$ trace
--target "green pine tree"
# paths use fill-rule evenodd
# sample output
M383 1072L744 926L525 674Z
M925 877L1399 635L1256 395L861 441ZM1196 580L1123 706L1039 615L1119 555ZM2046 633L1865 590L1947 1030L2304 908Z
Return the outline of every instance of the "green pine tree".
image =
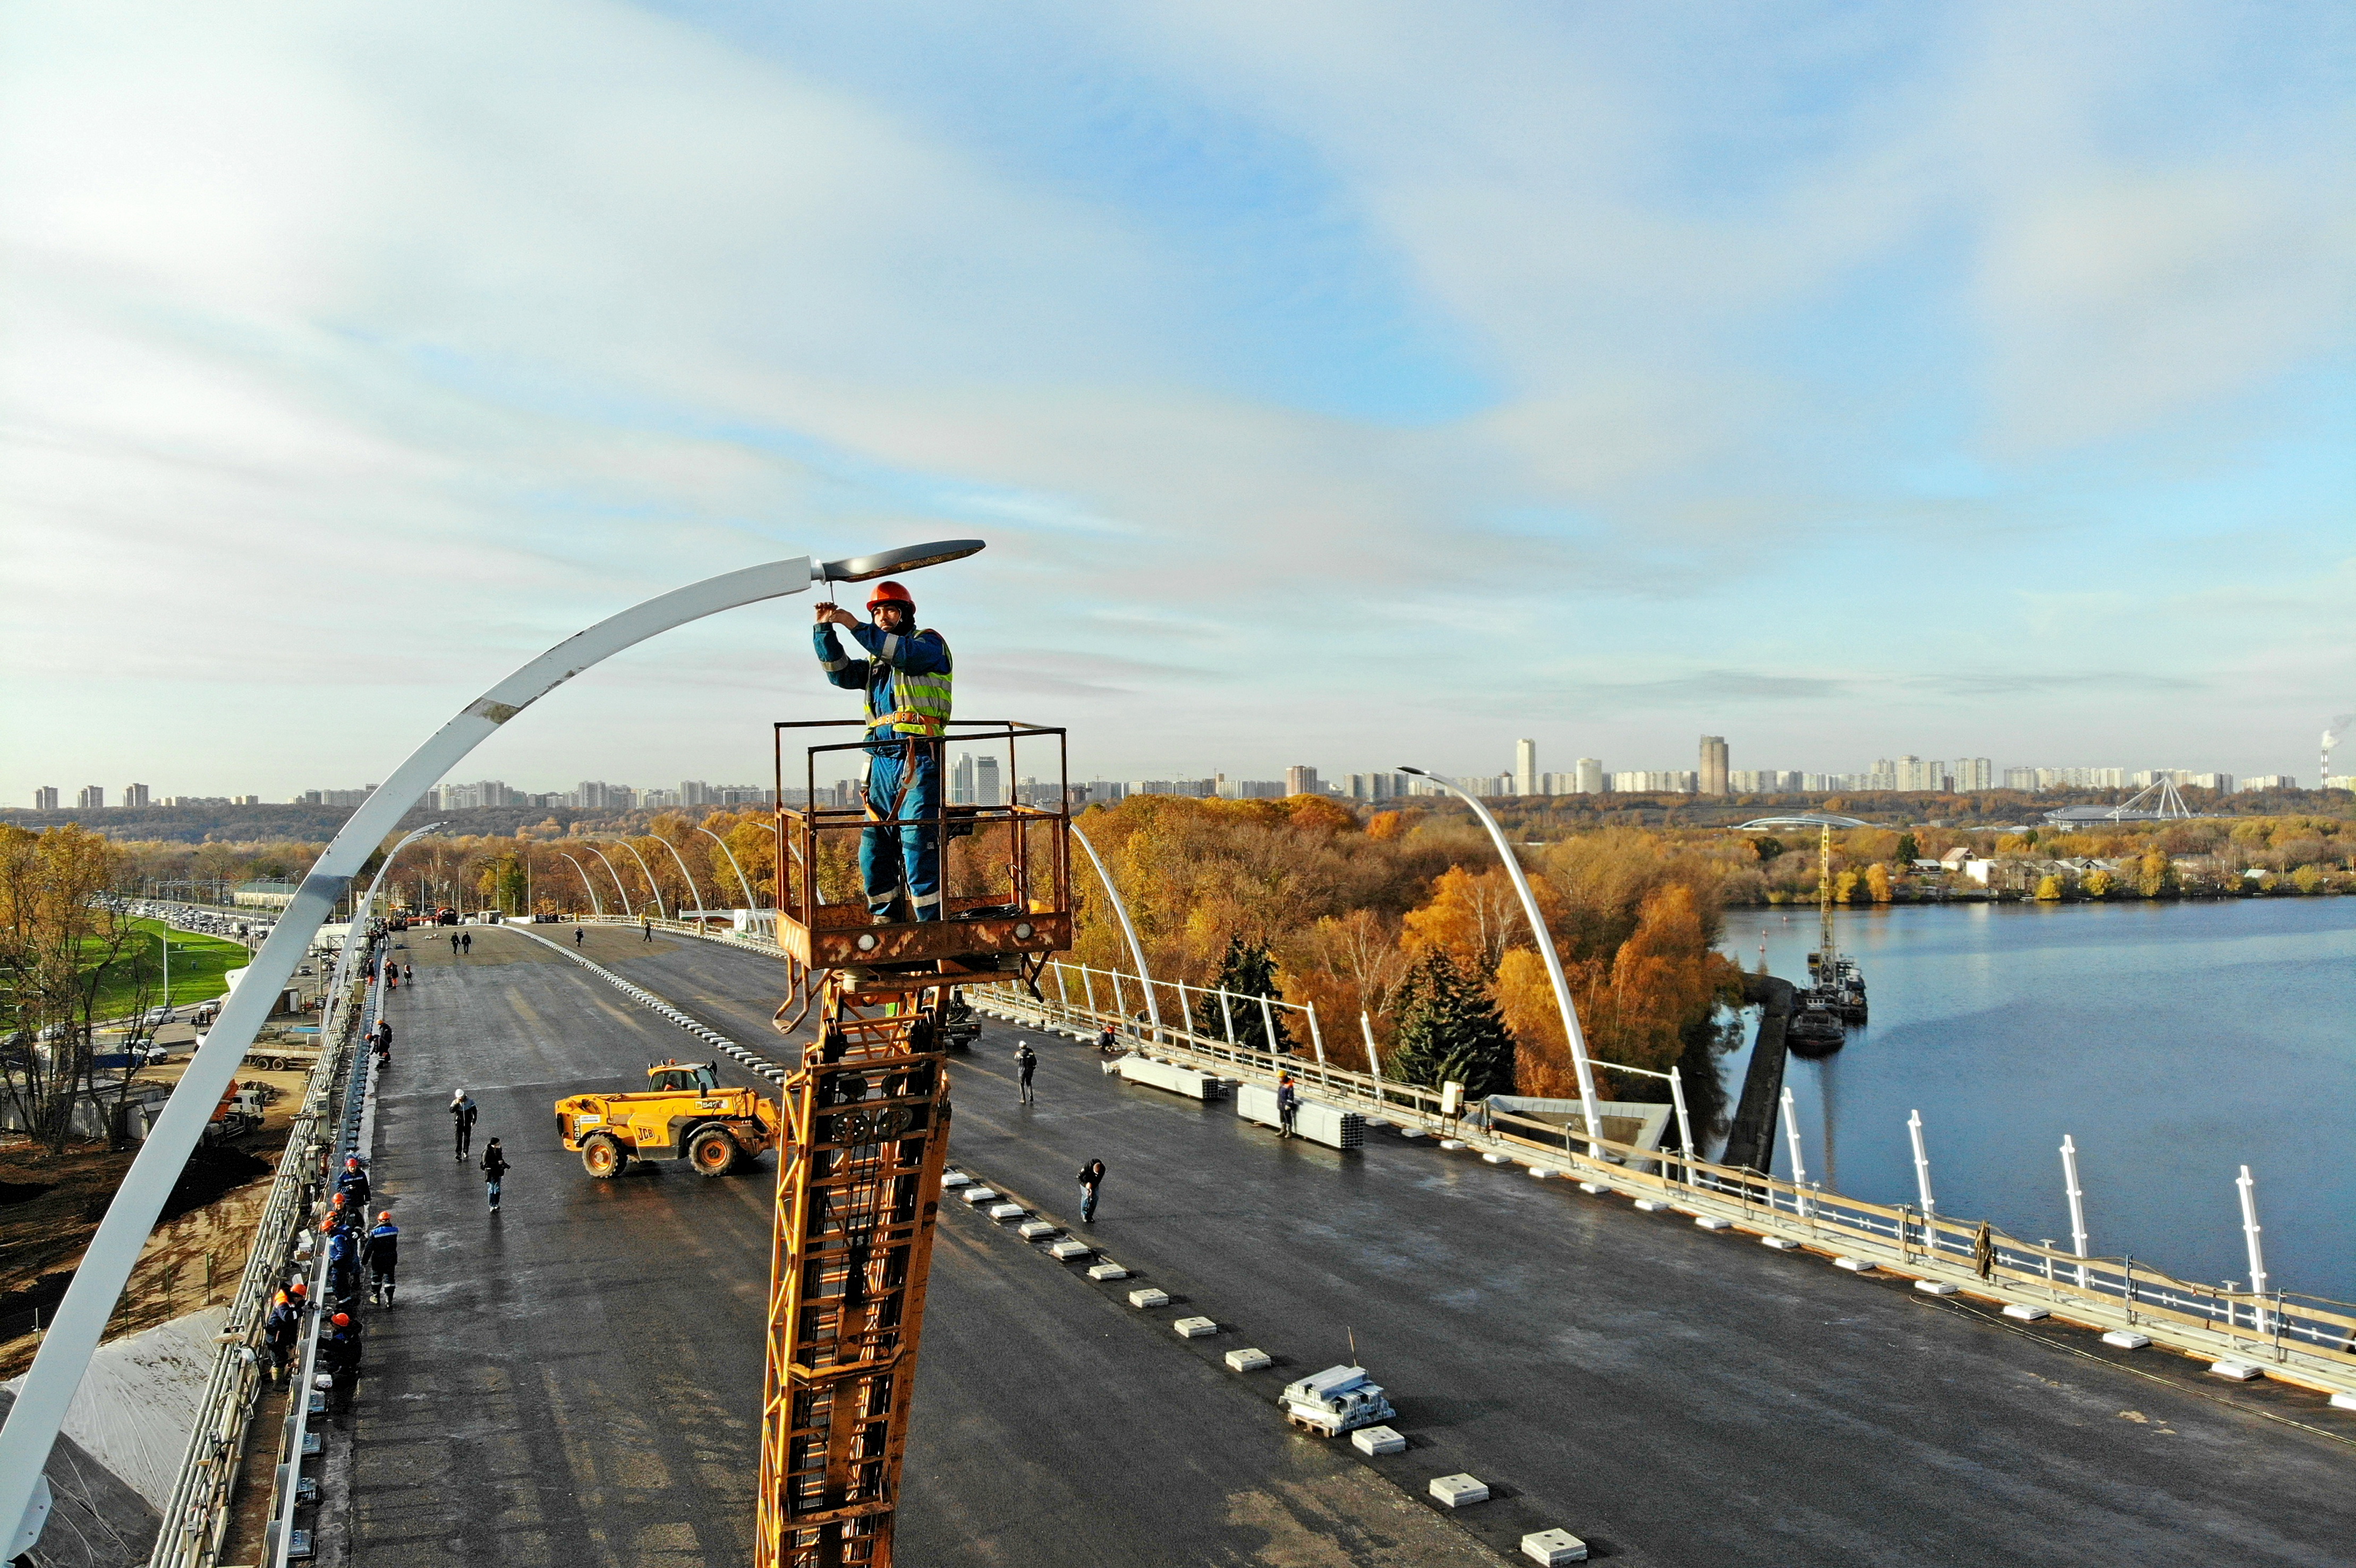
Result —
M1281 998L1274 961L1266 943L1248 944L1239 936L1232 936L1215 987L1231 993L1224 1012L1218 996L1204 995L1196 1001L1194 1026L1199 1032L1215 1039L1225 1038L1231 1015L1236 1044L1256 1051L1285 1052L1292 1049L1285 1019L1278 1009L1270 1008L1268 1015L1276 1019L1276 1040L1271 1046L1260 1006L1239 998L1265 997Z
M1495 1005L1475 977L1465 976L1442 951L1435 949L1419 961L1404 984L1397 1006L1398 1024L1395 1044L1385 1063L1385 1072L1408 1083L1436 1087L1450 1080L1464 1083L1467 1100L1514 1092L1515 1048Z

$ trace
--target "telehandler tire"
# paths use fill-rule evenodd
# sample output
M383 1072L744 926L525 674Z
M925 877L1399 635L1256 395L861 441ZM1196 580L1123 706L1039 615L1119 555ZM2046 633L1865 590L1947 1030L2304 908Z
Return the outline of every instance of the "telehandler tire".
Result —
M738 1147L734 1139L723 1127L708 1126L698 1131L690 1141L688 1154L689 1161L699 1173L709 1179L727 1175L737 1165Z
M587 1175L599 1179L610 1179L619 1175L626 1166L627 1157L617 1140L608 1134L597 1133L584 1140L582 1147L582 1161Z

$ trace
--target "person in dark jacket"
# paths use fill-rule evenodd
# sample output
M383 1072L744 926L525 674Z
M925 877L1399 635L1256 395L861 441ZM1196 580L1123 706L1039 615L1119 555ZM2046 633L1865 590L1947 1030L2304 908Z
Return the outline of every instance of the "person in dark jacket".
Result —
M356 1307L360 1287L359 1248L353 1223L337 1222L327 1241L329 1291L339 1309Z
M348 1158L337 1184L337 1191L346 1199L345 1207L350 1211L356 1222L368 1205L371 1187L365 1170L356 1157Z
M372 1301L387 1307L393 1305L397 1278L399 1232L388 1210L378 1214L378 1222L369 1232L361 1247L362 1257L369 1273L369 1288Z
M479 1114L477 1105L463 1089L455 1090L448 1110L454 1118L455 1158L463 1161L471 1151L471 1136Z
M348 1411L354 1401L359 1374L364 1328L356 1314L338 1311L334 1315L320 1345L320 1360L328 1368L331 1377L331 1406L338 1412Z
M1092 1224L1107 1168L1101 1159L1091 1159L1079 1172L1078 1180L1082 1189L1081 1217L1084 1223Z
M455 957L460 954L461 939L459 933L454 932L450 934L449 939L452 953Z
M1298 1093L1291 1076L1289 1072L1280 1074L1277 1093L1278 1107L1280 1118L1280 1136L1289 1138L1295 1136L1295 1122L1299 1101Z
M1018 1048L1014 1057L1018 1069L1019 1078L1018 1093L1019 1103L1035 1104L1035 1096L1033 1087L1033 1082L1038 1060L1036 1053L1025 1041L1018 1041Z
M499 1211L504 1176L510 1168L501 1147L499 1139L492 1137L479 1164L487 1184L489 1212L496 1213Z
M284 1377L289 1371L299 1339L302 1313L300 1302L284 1289L277 1294L271 1310L264 1322L264 1339L271 1354L273 1378Z

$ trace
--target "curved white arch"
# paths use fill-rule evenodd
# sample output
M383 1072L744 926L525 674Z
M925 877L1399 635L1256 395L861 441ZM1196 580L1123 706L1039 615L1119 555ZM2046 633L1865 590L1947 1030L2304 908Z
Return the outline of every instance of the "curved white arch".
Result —
M669 918L663 902L659 887L644 857L626 837L612 842L630 852L648 883L650 892L657 905L658 917Z
M599 622L524 665L465 708L409 756L347 821L309 871L185 1071L85 1252L0 1434L0 1531L12 1534L27 1512L68 1406L170 1189L262 1022L316 931L370 854L451 767L533 701L604 659L657 635L720 612L803 592L814 581L860 580L974 553L980 541L955 541L822 565L805 556L755 566L682 587Z
M560 850L559 854L572 863L580 876L592 901L594 913L601 918L603 913L601 899L594 887L593 879L579 860L568 852Z
M617 895L623 903L626 918L633 916L635 912L627 897L626 891L616 870L596 844L584 841L584 845L605 866L617 889Z
M721 846L731 868L737 876L745 896L747 911L758 910L757 900L743 869L724 838L698 824L694 830L704 834Z

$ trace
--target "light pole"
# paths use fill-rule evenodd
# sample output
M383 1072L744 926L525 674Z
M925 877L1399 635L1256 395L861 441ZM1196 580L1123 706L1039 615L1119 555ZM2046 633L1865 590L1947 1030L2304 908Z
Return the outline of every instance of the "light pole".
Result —
M524 665L465 708L402 762L346 822L305 877L183 1075L129 1169L84 1253L0 1434L0 1532L13 1539L34 1495L68 1407L161 1209L273 1002L330 909L340 901L370 852L451 767L538 699L605 658L663 632L726 610L805 592L814 582L860 581L962 558L983 548L980 540L937 543L830 563L798 557L744 569L677 589L600 622Z
M577 859L568 852L559 850L559 854L574 866L592 901L594 913L602 919L602 903L590 875Z
M1601 1125L1594 1078L1584 1039L1560 961L1530 886L1509 841L1494 817L1478 798L1445 779L1419 768L1403 766L1398 771L1421 777L1465 801L1489 834L1522 903L1556 997L1579 1086L1592 1157L1602 1158L1600 1142Z
M703 901L700 891L696 886L687 865L676 846L660 835L652 835L669 851L681 870L699 913L703 910Z
M631 917L634 912L621 880L609 860L594 843L584 842L584 846L603 863L616 885L617 892L624 905L626 918Z
M657 904L658 916L666 919L669 917L665 909L659 887L645 859L627 837L614 842L630 853L638 865L648 884L650 891Z
M1080 843L1097 871L1113 906L1130 944L1146 997L1148 1013L1156 1044L1160 1043L1161 1026L1158 1007L1143 949L1128 911L1098 854L1075 822L1068 825L1073 837ZM1270 1045L1275 1044L1272 1028L1269 1036Z
M723 837L699 825L694 828L720 845L732 869L737 876L746 899L748 912L757 909L757 900L742 868L733 854L733 850Z

